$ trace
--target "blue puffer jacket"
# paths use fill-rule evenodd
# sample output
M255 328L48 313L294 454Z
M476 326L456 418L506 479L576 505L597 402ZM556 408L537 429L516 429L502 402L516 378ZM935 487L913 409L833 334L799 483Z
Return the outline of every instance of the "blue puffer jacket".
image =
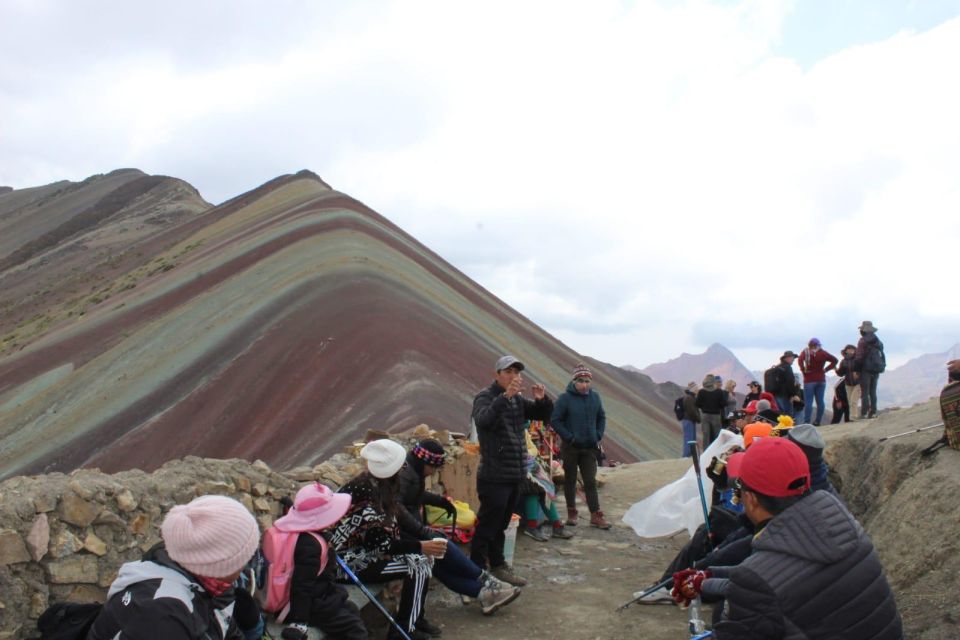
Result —
M605 429L605 414L600 396L595 390L589 389L587 394L582 394L577 391L572 380L568 385L566 391L556 401L551 419L551 425L564 441L580 448L593 448L602 440Z

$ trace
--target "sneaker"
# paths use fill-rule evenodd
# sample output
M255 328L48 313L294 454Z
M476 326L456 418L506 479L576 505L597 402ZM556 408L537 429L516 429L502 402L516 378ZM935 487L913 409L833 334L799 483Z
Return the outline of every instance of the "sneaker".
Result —
M598 511L591 514L590 523L591 526L605 530L610 529L612 525L604 519L604 515L602 511Z
M490 615L498 609L508 604L517 598L520 594L521 590L515 586L511 586L494 578L490 578L484 584L478 597L483 615Z
M543 533L539 527L525 527L523 530L523 534L539 542L546 542L550 539L545 535Z
M512 568L505 564L491 569L490 573L500 581L516 586L524 586L527 584L527 580L519 576L513 572Z
M639 598L636 602L636 604L650 605L673 604L674 600L666 589L660 589L640 598L639 597L645 591L638 591L633 594L633 598Z
M561 525L562 526L555 526L552 528L552 532L551 536L554 538L563 539L571 539L575 535L571 532L566 530L565 527Z
M416 623L415 626L416 630L420 631L427 634L432 637L438 637L442 635L442 629L428 621L425 617L421 617Z
M578 513L576 509L568 509L567 512L568 516L565 525L570 527L576 526L578 521L579 517Z
M307 624L296 623L286 626L281 632L281 638L284 640L307 640L308 636L308 628Z

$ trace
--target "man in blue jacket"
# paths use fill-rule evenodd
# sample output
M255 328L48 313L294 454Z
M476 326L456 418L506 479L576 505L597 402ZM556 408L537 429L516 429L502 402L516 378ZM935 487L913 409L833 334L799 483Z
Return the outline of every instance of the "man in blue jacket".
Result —
M599 393L592 389L592 373L584 364L578 364L573 371L572 379L565 392L557 399L551 419L551 425L562 439L561 454L564 471L564 490L568 513L567 526L576 526L579 515L576 506L576 495L578 468L582 477L587 503L591 514L590 525L603 529L609 529L611 525L605 520L599 504L596 481L598 448L605 431L605 414Z

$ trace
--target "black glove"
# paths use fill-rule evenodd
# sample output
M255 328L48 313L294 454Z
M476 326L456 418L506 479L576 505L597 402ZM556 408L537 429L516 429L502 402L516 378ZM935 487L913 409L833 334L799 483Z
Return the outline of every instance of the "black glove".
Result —
M454 522L456 521L457 511L456 506L448 499L444 499L442 507L445 511L447 515L453 518Z

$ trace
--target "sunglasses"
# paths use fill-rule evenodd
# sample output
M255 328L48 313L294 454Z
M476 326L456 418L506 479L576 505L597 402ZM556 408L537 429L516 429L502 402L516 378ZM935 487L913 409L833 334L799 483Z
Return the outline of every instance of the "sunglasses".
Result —
M585 378L577 378L573 381L576 383L581 383L588 384L592 382L591 379Z

